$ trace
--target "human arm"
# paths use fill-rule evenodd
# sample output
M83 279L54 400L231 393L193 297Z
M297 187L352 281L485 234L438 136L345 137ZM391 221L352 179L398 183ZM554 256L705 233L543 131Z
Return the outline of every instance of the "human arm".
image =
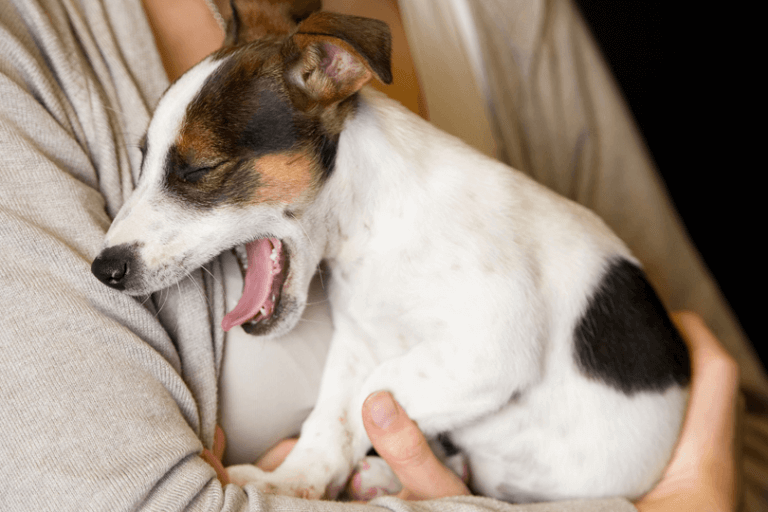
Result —
M3 3L0 13L0 231L2 262L0 266L0 426L5 436L0 451L3 484L0 488L0 510L159 509L171 485L181 508L217 491L214 472L198 455L212 437L216 415L213 340L206 297L197 290L203 283L199 274L157 298L138 301L100 286L90 273L91 260L98 251L109 223L135 182L140 156L137 145L153 102L167 84L156 56L147 50L151 38L141 11L131 3L86 2L76 9L71 2L25 0Z

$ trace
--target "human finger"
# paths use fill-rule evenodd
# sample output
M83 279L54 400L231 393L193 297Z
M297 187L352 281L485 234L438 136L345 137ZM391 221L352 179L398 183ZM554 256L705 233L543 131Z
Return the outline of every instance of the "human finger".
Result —
M378 453L388 464L403 486L403 490L398 496L404 499L418 500L471 494L461 479L438 460L430 448L424 436L416 424L410 419L402 408L388 392L377 392L368 397L363 406L363 421L372 444Z
M289 438L281 441L273 447L269 449L266 453L259 458L255 464L258 468L268 472L274 471L284 460L290 452L298 440L297 438Z

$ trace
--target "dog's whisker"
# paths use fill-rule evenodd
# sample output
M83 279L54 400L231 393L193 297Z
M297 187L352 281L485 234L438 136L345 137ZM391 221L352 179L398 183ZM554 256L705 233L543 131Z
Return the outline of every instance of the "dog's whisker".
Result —
M161 299L164 291L165 292L165 296L162 303L160 307L157 311L154 318L158 318L160 314L164 308L168 300L169 292L167 288L160 291L160 293Z
M179 281L176 282L177 292L179 296L180 298L182 294ZM176 327L178 330L179 324L179 319L177 315L176 320ZM168 293L170 296L170 289L168 289Z
M300 227L304 235L315 253L318 254L317 250L313 241L302 224L299 222L298 224ZM319 269L319 265L318 263L318 267Z
M208 304L207 296L195 277L191 272L182 267L178 266L176 267L182 270L188 279L193 283L199 294L202 300L207 304Z
M155 296L153 299L153 303L155 307L155 313L154 315L157 319L162 309L162 305L164 304L161 303L162 297L162 289L154 294Z
M206 266L202 266L201 269L209 274L216 284L223 287L223 286L220 281Z
M170 288L166 288L165 291L165 295L162 308L160 309L162 309L167 305L170 298Z
M324 325L328 325L328 322L324 321L308 319L307 319L303 317L298 320L299 323L306 323Z
M317 273L320 280L321 286L321 287L324 291L325 289L323 277L323 271L320 263L319 265L319 262L316 268L316 275Z

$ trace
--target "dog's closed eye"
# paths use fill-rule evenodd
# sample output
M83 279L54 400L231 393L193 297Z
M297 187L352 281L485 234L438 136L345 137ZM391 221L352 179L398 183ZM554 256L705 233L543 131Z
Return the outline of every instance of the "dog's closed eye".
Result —
M199 168L189 168L185 169L180 173L179 177L186 182L195 183L201 179L213 169L210 167L203 167Z
M199 165L188 164L176 167L173 169L173 173L182 180L188 183L196 183L206 176L210 172L216 169L225 163L227 161L222 161L212 165Z

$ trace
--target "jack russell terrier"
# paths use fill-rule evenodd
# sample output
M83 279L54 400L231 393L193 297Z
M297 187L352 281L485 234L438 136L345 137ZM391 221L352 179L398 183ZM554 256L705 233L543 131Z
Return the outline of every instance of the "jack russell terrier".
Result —
M255 336L279 337L297 325L306 304L309 283L322 260L331 271L330 299L334 331L316 406L303 425L299 441L279 469L267 474L248 464L228 469L235 482L252 482L265 491L308 497L335 497L370 446L360 413L364 398L378 390L389 390L428 437L447 439L467 456L473 492L514 502L614 496L639 497L658 481L674 449L686 409L690 367L688 352L631 252L596 215L441 131L365 84L373 78L390 84L390 33L383 21L318 12L298 24L255 38L250 16L239 6L233 13L227 45L181 76L161 98L144 140L142 169L138 187L114 220L91 271L106 285L132 295L145 295L171 285L224 251L246 243L248 266L241 301L223 320L224 331L240 325Z

